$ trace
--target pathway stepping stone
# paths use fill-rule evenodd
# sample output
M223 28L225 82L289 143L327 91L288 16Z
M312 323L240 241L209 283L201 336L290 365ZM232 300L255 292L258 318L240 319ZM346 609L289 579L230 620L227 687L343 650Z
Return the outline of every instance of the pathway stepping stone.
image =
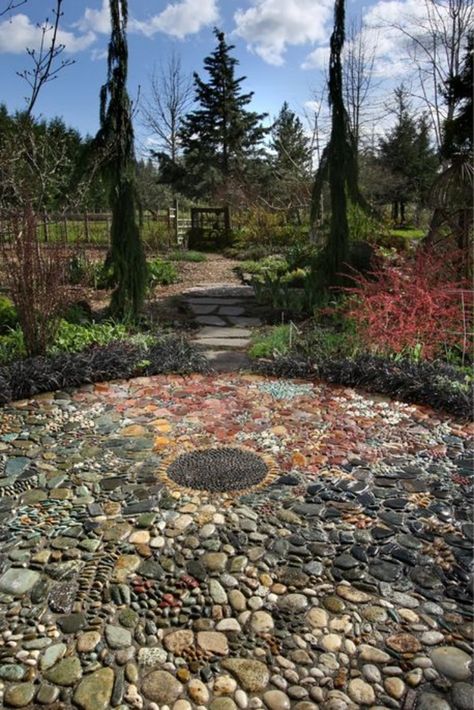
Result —
M194 345L205 350L205 354L214 369L221 371L229 371L248 368L251 362L243 352L250 344L251 328L262 326L261 307L257 305L252 287L232 284L211 284L186 290L182 295L183 304L192 313L194 322L201 327L195 331L192 340ZM230 352L240 352L242 355L231 355Z

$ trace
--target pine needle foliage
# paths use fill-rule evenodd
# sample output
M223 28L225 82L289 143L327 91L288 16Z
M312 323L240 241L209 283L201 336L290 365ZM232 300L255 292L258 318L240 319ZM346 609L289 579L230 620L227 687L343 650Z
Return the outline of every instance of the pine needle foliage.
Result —
M253 99L253 92L244 93L241 85L245 80L246 76L236 77L236 72L239 62L231 53L235 46L227 44L224 32L215 27L214 32L217 42L215 49L204 61L204 67L208 76L207 82L194 72L194 89L197 108L189 113L183 122L181 136L187 170L193 175L193 181L198 184L201 192L210 192L223 185L226 191L230 186L231 179L240 178L248 165L248 160L258 152L260 143L268 131L262 125L262 120L267 116L246 109Z
M136 170L131 102L127 91L128 51L126 32L128 16L128 0L110 0L111 36L108 48L108 67L107 80L100 91L100 128L95 141L101 157L102 172L108 188L110 208L112 212L111 231L111 243L108 261L112 269L115 288L112 296L110 309L114 317L126 320L136 320L143 304L147 280L146 261L137 220L138 204L136 186Z

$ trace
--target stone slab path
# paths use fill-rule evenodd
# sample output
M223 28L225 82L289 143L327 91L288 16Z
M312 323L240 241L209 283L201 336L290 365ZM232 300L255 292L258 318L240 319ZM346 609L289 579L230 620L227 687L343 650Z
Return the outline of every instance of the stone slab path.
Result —
M214 370L221 371L231 371L245 369L250 364L245 352L249 345L252 332L251 329L262 325L262 318L264 311L256 302L253 289L249 286L240 286L230 282L218 284L206 284L183 291L182 300L185 307L193 316L194 321L199 327L192 337L193 343L204 351Z
M473 577L473 428L420 407L375 401L344 388L236 374L229 376L158 377L84 387L70 394L60 392L7 406L0 413L0 707L98 710L140 708L147 710L288 710L400 709L465 710L472 707ZM198 448L241 447L274 460L275 473L264 487L231 494L182 489L162 477L172 459Z

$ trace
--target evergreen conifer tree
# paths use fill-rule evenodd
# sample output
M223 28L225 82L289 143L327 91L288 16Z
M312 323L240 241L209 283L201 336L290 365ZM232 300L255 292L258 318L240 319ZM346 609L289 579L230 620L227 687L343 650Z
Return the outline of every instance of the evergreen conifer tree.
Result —
M294 173L296 171L302 174L306 173L310 170L311 164L311 150L308 138L304 131L303 125L300 119L289 107L288 103L285 101L272 128L272 139L270 145L275 154L273 162L274 167L278 174Z
M389 197L392 203L392 219L396 222L404 223L406 206L408 202L424 203L429 188L433 181L438 162L436 155L430 145L428 124L426 119L423 115L417 120L411 111L405 89L402 85L395 90L396 110L396 122L385 138L380 139L379 149L381 165L388 170L392 177Z
M111 244L108 261L112 269L115 286L111 301L111 311L117 318L136 320L143 303L147 280L146 262L137 219L136 169L131 104L127 91L128 51L126 32L128 13L128 0L110 0L111 36L108 48L108 68L107 81L102 87L100 97L100 128L95 140L95 146L99 154L109 194L109 203L112 211L111 234Z
M267 131L261 124L266 115L246 110L253 97L253 92L243 93L241 85L247 77L235 78L235 70L239 61L230 55L235 46L227 44L224 33L215 28L214 32L217 40L217 47L203 62L209 77L207 83L195 72L194 77L195 97L198 107L187 115L183 123L182 134L182 142L186 167L190 175L202 181L203 176L208 182L200 185L201 192L223 185L227 188L231 177L239 177L244 173L246 160L255 153L260 142Z
M323 185L327 179L329 183L331 216L329 237L324 252L324 277L326 285L337 285L341 280L341 272L349 254L349 228L347 214L349 201L368 211L369 207L359 190L357 153L355 142L351 133L349 118L344 103L343 94L342 53L345 37L345 0L335 0L334 17L334 27L330 42L329 83L329 102L332 113L330 141L323 152L315 179L311 204L311 220L313 232L321 214L321 198Z

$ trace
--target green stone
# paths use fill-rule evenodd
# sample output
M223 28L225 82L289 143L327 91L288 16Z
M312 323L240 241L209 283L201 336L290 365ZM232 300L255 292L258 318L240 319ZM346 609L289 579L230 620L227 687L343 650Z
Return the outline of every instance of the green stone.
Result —
M124 608L120 613L118 617L119 623L123 626L129 628L133 628L137 624L138 620L138 614L133 610L129 608Z
M12 682L24 680L23 679L27 670L23 666L16 664L7 664L0 667L0 679Z
M156 513L145 513L140 515L136 523L137 527L142 528L147 528L152 526L156 518Z
M14 596L22 596L31 590L40 578L40 574L37 572L32 570L21 568L10 568L4 573L0 579L0 592Z
M22 683L10 686L6 690L4 696L5 703L9 706L19 708L29 705L33 700L35 692L35 686L31 683Z
M344 603L338 596L330 595L323 598L322 603L325 608L329 611L333 613L339 613L343 611L345 607Z
M114 671L110 668L103 668L93 673L88 675L81 680L74 694L74 703L84 710L107 710L110 706L111 699L114 681Z
M64 686L71 686L82 677L82 672L81 665L78 656L74 656L63 659L54 666L44 672L44 677L49 681L57 685Z

